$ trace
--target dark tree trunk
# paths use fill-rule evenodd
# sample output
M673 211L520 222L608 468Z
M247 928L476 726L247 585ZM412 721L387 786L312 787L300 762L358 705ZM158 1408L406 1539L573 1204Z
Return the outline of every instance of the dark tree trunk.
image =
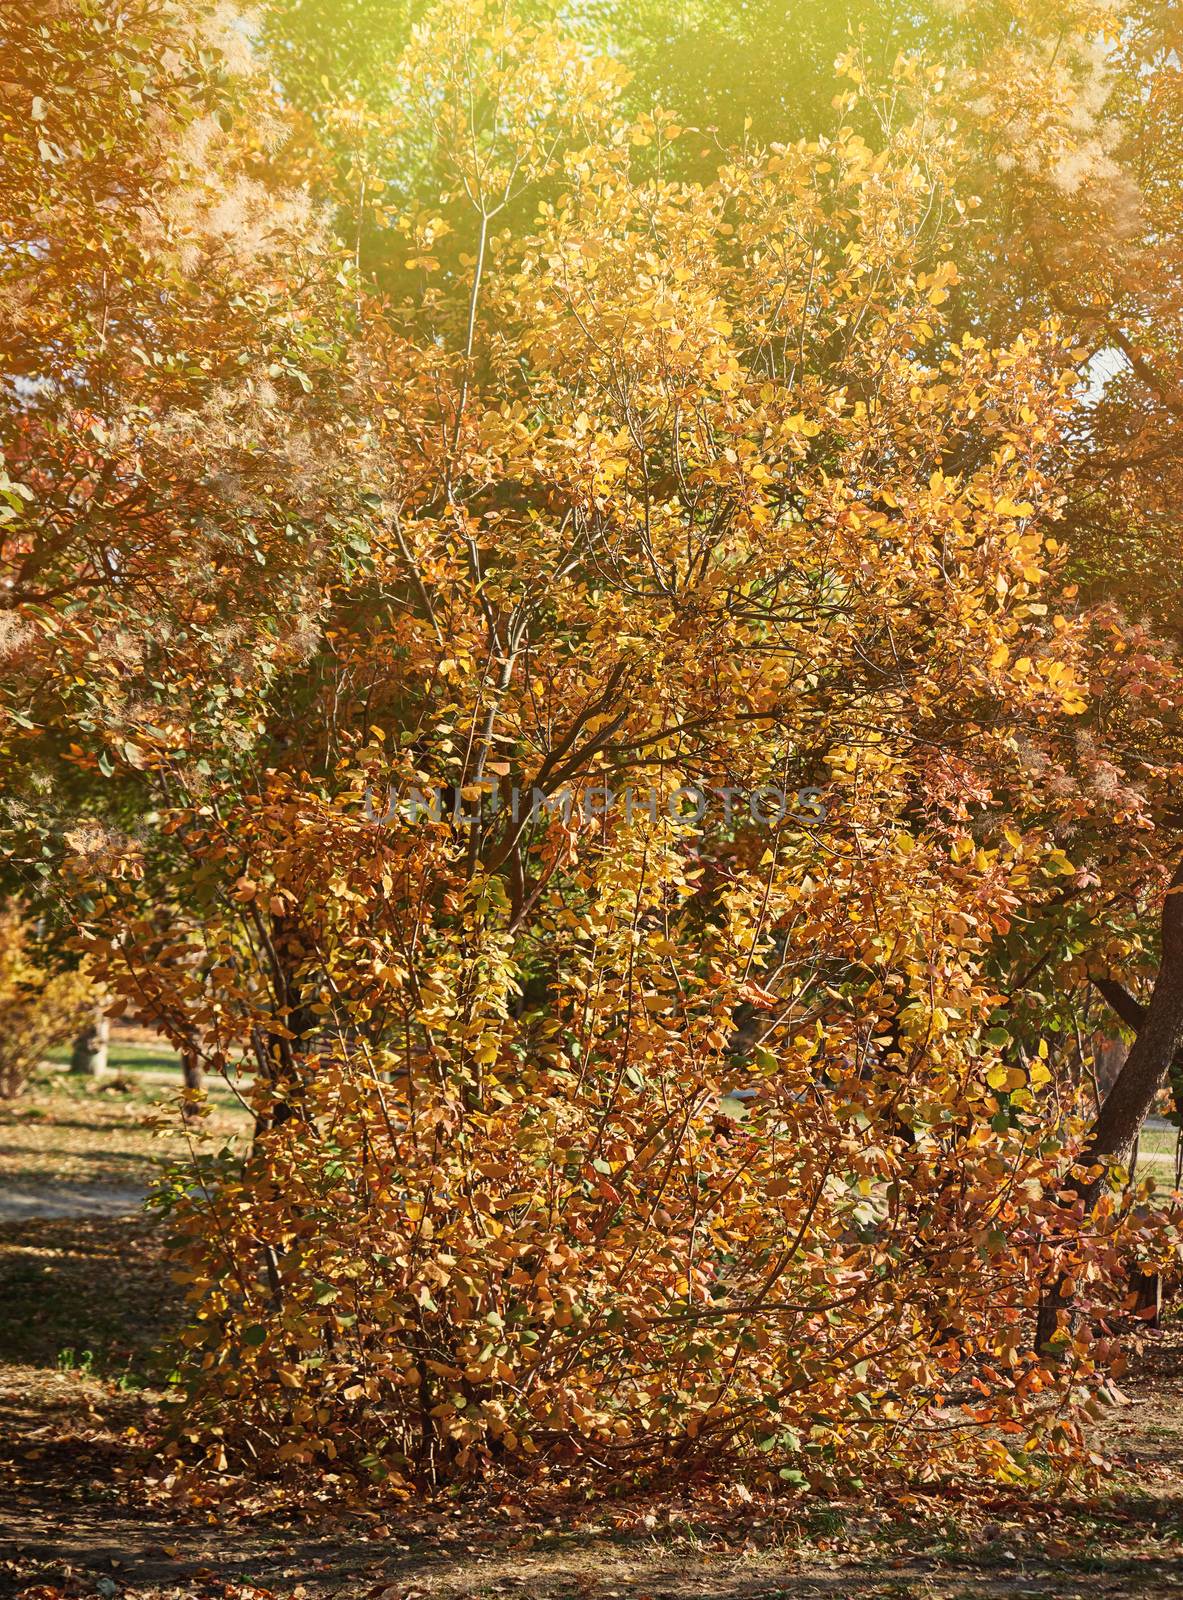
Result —
M1136 1033L1140 1030L1145 1020L1147 1007L1119 981L1106 977L1090 977L1089 981L1108 1002L1118 1017ZM1169 1077L1175 1112L1183 1125L1183 1050L1179 1050L1169 1066Z
M187 1092L184 1106L185 1116L189 1115L188 1091L200 1091L204 1085L204 1074L200 1062L200 1054L195 1046L189 1046L181 1052L181 1065L184 1088Z
M1101 1167L1101 1171L1092 1179L1068 1177L1062 1186L1069 1206L1078 1205L1085 1216L1093 1206L1105 1181L1105 1166L1111 1162L1126 1163L1143 1124L1183 1042L1183 862L1175 869L1163 907L1160 966L1135 1042L1118 1077L1100 1109L1087 1146L1077 1164L1079 1168ZM1035 1348L1044 1350L1071 1313L1070 1300L1059 1281L1046 1286L1039 1310Z
M1162 1275L1156 1272L1150 1273L1137 1270L1131 1275L1130 1286L1135 1298L1134 1313L1150 1327L1156 1329L1160 1326L1162 1307Z
M258 922L271 961L277 1019L284 1027L270 1034L264 1029L254 1029L254 1048L260 1075L274 1093L267 1111L256 1120L255 1139L297 1115L301 1115L307 1068L306 1060L317 1019L302 993L303 987L299 974L308 954L297 923L286 916L274 915L268 931Z

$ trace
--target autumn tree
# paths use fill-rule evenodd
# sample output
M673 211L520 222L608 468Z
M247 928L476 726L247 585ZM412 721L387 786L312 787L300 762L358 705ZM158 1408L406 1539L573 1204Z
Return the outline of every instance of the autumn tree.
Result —
M384 218L411 240L420 295L366 310L373 414L382 424L367 578L337 588L332 664L259 792L194 807L176 820L195 858L234 864L237 919L218 924L219 960L201 1000L227 1054L251 1039L274 1056L253 1160L179 1215L203 1322L194 1328L194 1416L251 1418L253 1451L349 1473L382 1433L382 1469L422 1483L507 1458L546 1467L737 1457L824 1482L873 1461L885 1469L932 1460L926 1420L936 1399L969 1386L988 1396L945 1441L981 1468L1016 1470L988 1424L1016 1429L1044 1379L1027 1346L1061 1145L1041 1119L1048 1068L1007 1058L987 958L1018 908L1050 898L1073 869L1042 823L989 822L992 793L1030 789L1017 738L1083 714L1085 631L1041 600L1065 554L1052 531L1078 381L1072 348L1052 322L997 350L944 328L963 210L955 187L963 155L923 68L899 67L912 116L882 121L878 150L857 135L733 157L710 183L663 181L649 152L680 137L669 118L613 121L615 71L591 66L560 34L454 5L410 44L388 106L366 135L450 176L441 208ZM766 785L825 791L828 819L682 818L677 796L694 785L751 793ZM520 237L500 225L534 194L537 217ZM736 1087L754 1091L741 1121L720 1108ZM391 793L394 807L378 826L366 800ZM444 791L438 821L414 797Z
M168 1199L191 1304L177 1463L424 1486L490 1469L591 1476L737 1465L761 1480L831 1486L861 1474L1026 1473L1036 1441L1069 1458L1079 1442L1075 1409L1116 1353L1085 1317L1058 1366L1032 1347L1040 1291L1072 1267L1090 1313L1120 1301L1124 1257L1167 1240L1105 1184L1086 1230L1059 1198L1075 1161L1105 1157L1040 1030L1042 982L1103 945L1077 936L1090 919L1130 949L1163 869L1153 845L1176 774L1165 739L1179 694L1171 656L1113 606L1082 603L1078 512L1093 349L1046 282L1005 319L980 205L983 173L1017 171L1030 190L1096 135L1071 120L1094 12L1075 8L1054 94L1040 53L1056 19L1030 7L1028 34L985 22L951 61L844 50L824 127L723 141L708 165L683 113L640 103L618 56L538 10L443 0L385 58L360 53L315 106L316 7L278 6L254 36L220 12L143 13L117 52L88 10L13 33L36 113L7 128L24 161L12 208L33 242L7 259L35 355L10 404L5 760L17 779L10 857L66 891L80 949L114 994L145 1009L216 1068L251 1060L255 1137L245 1159L207 1150ZM256 47L293 81L286 99L255 66ZM66 59L78 93L59 109L50 91Z
M10 900L0 910L0 1099L17 1095L50 1048L62 1043L78 1027L93 1001L90 987L84 976L72 970L58 970L20 904Z
M279 157L289 134L284 109L259 74L238 19L223 6L44 7L13 4L0 23L8 86L3 113L5 235L9 242L0 265L4 362L4 511L0 534L0 751L4 764L4 834L10 874L46 914L63 916L61 860L68 853L110 869L159 801L235 771L249 758L269 683L316 652L317 564L354 533L327 469L341 425L342 336L350 314L347 258L320 228L306 193L284 184ZM153 872L159 915L169 902L170 846L159 829L135 870Z

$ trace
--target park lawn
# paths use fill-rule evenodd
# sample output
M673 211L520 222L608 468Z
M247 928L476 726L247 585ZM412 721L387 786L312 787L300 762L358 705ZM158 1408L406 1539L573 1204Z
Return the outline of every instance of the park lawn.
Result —
M120 1041L109 1045L107 1067L108 1072L172 1071L180 1074L180 1057L166 1045L155 1046L131 1042L127 1043ZM55 1065L69 1066L71 1055L70 1046L58 1046L46 1052L46 1059Z
M1049 1498L1016 1489L820 1501L794 1497L762 1503L729 1485L629 1501L532 1503L489 1487L476 1504L333 1506L282 1515L266 1496L179 1508L145 1485L171 1376L163 1347L182 1321L182 1307L163 1252L166 1222L131 1208L119 1216L24 1217L0 1222L0 1593L32 1600L264 1600L269 1597L399 1600L616 1600L822 1600L907 1596L922 1600L972 1600L988 1596L1091 1600L1134 1593L1152 1600L1183 1592L1183 1324L1151 1337L1122 1385L1132 1403L1114 1408L1099 1427L1097 1441L1118 1466L1103 1488ZM56 1072L41 1073L23 1097L0 1111L0 1190L82 1180L88 1189L147 1188L188 1143L178 1117L163 1127L155 1120L177 1100L171 1086L140 1081L121 1088ZM210 1118L217 1135L246 1145L250 1120L219 1084Z
M154 1040L128 1039L116 1035L109 1045L106 1071L108 1075L131 1073L145 1073L179 1075L181 1070L180 1057L163 1038ZM56 1066L69 1067L72 1049L67 1045L52 1048L46 1052L46 1061Z
M1153 1156L1174 1162L1179 1130L1171 1125L1156 1121L1145 1125L1138 1141L1139 1159L1145 1156Z

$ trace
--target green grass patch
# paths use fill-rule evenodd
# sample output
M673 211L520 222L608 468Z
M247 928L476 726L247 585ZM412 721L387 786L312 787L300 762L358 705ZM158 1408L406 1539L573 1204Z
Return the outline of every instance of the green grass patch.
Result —
M131 1072L151 1070L174 1070L180 1074L180 1057L166 1047L119 1043L110 1045L107 1065L110 1072ZM72 1051L68 1045L47 1051L46 1059L55 1064L69 1066Z

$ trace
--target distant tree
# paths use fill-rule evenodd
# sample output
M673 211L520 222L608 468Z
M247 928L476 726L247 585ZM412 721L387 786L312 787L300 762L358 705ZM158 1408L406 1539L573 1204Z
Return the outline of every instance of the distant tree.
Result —
M84 977L72 970L55 971L46 961L22 908L11 900L0 907L0 1099L16 1096L50 1049L68 1039L79 1024L92 1001L92 989Z
M95 1007L91 1019L73 1041L71 1056L71 1072L78 1075L96 1076L105 1071L107 1065L110 1029L110 1020L104 1006L100 1004Z

